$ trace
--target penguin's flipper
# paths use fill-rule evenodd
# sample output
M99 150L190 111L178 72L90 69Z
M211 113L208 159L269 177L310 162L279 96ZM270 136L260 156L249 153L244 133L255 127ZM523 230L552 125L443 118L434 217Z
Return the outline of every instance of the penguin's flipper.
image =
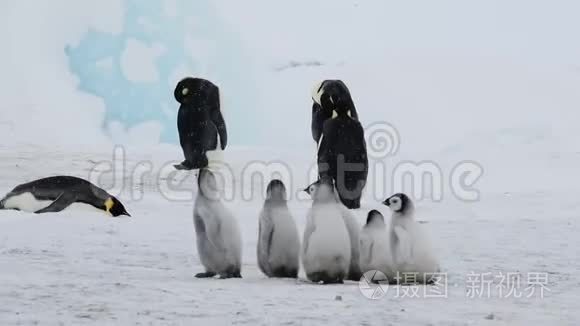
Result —
M35 212L36 214L52 212L59 212L65 209L69 206L76 201L76 197L74 195L70 194L63 193L52 203L47 207L43 209L39 210Z
M221 148L223 151L227 145L227 131L226 124L221 111L221 102L220 91L217 86L212 84L210 95L210 102L213 106L210 112L211 113L210 117L212 121L216 127L219 135Z
M311 131L313 140L318 144L320 140L320 138L322 134L323 123L324 121L320 113L322 109L320 105L318 103L314 102L312 108L312 112Z
M398 263L403 264L408 263L412 258L412 248L411 239L409 233L403 228L399 226L392 228L398 241L398 245L396 250Z
M227 130L226 126L225 121L221 112L218 108L215 113L213 113L211 117L212 121L216 127L219 135L221 148L223 150L226 148L227 144L228 137L227 136Z
M258 264L262 271L269 276L273 274L270 268L270 257L271 243L273 232L273 224L270 216L268 213L264 212L262 216L260 216L259 228L258 241L259 241L258 248Z
M303 246L303 252L305 255L308 251L308 248L311 235L313 234L316 228L315 225L312 220L312 216L308 216L307 221L307 223L304 231Z

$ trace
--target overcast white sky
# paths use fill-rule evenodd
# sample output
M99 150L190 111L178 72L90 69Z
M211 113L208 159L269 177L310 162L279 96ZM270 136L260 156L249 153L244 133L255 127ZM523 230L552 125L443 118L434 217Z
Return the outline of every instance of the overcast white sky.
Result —
M326 0L312 1L310 8L305 8L292 1L268 1L260 0L238 1L218 0L221 12L227 16L236 29L247 35L247 42L268 52L275 51L272 56L311 56L313 52L323 57L331 57L330 53L343 52L345 46L358 47L364 55L380 54L385 52L432 51L462 55L473 54L510 57L520 60L538 62L580 65L580 0L416 0L340 1ZM325 36L326 43L320 43L321 36Z

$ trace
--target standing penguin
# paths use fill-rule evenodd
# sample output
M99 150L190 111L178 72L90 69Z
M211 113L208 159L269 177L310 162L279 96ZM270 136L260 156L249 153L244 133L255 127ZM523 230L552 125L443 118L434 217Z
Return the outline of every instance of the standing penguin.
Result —
M174 91L174 97L180 104L178 115L177 123L181 147L183 151L185 159L181 164L175 165L175 168L181 170L189 170L203 168L208 166L208 161L207 152L215 151L219 149L224 150L227 144L227 131L225 121L223 118L220 107L220 97L219 88L208 80L197 78L188 77L178 82Z
M213 173L207 169L201 169L199 175L198 180L199 192L196 199L194 207L194 223L196 235L197 248L200 259L206 270L205 272L196 274L196 278L203 278L212 277L217 274L222 278L241 278L241 262L242 246L240 230L236 220L229 210L225 207L221 201L216 179Z
M340 207L342 215L341 216L344 222L348 232L351 246L351 261L347 279L355 281L359 281L361 279L362 275L361 269L359 263L360 245L359 237L361 228L353 213L341 204L338 197L335 192L335 201ZM303 190L313 197L316 190L322 181L318 180Z
M367 216L367 222L360 232L360 268L363 273L371 271L378 271L382 272L386 279L377 278L372 280L379 281L387 281L391 282L395 278L392 256L390 248L389 235L389 231L385 223L383 215L378 210L371 210Z
M348 115L358 121L358 115L355 106L348 89L342 80L324 80L324 81L316 85L312 93L313 104L312 109L312 119L311 126L312 136L315 142L318 144L322 135L323 127L325 122L333 117L334 104L332 103L331 98L335 99L339 99L348 106Z
M360 207L360 199L367 180L368 170L368 160L363 128L359 121L351 116L354 109L350 96L329 92L327 107L333 110L335 116L324 123L318 149L318 166L319 178L329 177L333 179L341 202L349 209L355 209Z
M17 186L4 197L0 202L0 209L10 209L38 213L59 212L69 208L74 204L80 204L100 210L116 217L124 215L130 216L121 202L115 197L88 181L77 177L63 175L44 178L25 183Z
M323 180L315 190L313 198L313 204L307 215L307 223L304 231L302 255L302 262L308 279L314 282L323 282L324 284L337 283L343 283L343 279L347 276L351 259L351 251L348 231L345 224L337 221L341 219L342 213L340 206L336 201L333 185L330 180Z
M392 216L390 230L390 244L394 259L395 269L398 274L399 282L405 283L410 281L421 283L433 283L435 274L440 271L439 263L434 254L429 240L423 231L421 226L416 220L414 214L414 204L406 194L398 193L384 200L383 204L389 207L393 213Z
M297 278L299 267L300 244L297 227L293 218L288 208L286 198L286 189L282 181L275 179L268 184L267 191L267 197L260 215L257 251L258 265L261 271L269 277Z

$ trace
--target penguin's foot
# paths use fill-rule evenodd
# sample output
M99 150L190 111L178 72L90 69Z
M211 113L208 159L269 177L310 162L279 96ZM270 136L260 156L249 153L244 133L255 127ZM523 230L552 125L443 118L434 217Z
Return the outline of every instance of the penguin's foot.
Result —
M281 278L297 278L298 274L297 270L293 268L279 267L272 272L272 277Z
M213 272L202 272L204 273L199 273L194 276L197 278L210 278L215 276L217 274Z
M174 167L178 170L193 170L194 168L193 164L186 160L179 164L174 165Z
M348 277L347 279L353 281L360 281L363 275L359 272L349 272Z
M225 272L221 273L220 274L220 279L235 278L242 278L240 269L234 266L230 266Z
M333 284L344 284L344 281L341 279L334 279L332 280L324 280L323 279L322 284L326 285Z
M239 278L243 278L242 277L240 273L224 273L219 275L219 279Z

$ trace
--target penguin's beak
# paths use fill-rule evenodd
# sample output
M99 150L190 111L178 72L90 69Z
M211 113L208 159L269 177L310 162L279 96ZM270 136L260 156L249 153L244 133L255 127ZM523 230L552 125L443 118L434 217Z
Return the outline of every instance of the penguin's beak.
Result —
M303 191L309 194L310 194L310 186L308 186L301 191Z
M389 201L387 198L386 200L381 203L389 207L390 205Z

